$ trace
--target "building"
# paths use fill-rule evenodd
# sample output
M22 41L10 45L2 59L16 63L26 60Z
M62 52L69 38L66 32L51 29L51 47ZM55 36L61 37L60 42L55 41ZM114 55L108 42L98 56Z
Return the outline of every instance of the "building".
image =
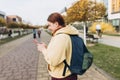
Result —
M5 17L7 18L6 19L7 23L15 22L20 23L22 22L22 18L16 15L9 15Z
M109 4L108 2L108 18L109 20L116 29L117 33L118 32L120 31L120 0L108 0Z
M0 12L0 17L5 18L6 16L5 12L1 11Z

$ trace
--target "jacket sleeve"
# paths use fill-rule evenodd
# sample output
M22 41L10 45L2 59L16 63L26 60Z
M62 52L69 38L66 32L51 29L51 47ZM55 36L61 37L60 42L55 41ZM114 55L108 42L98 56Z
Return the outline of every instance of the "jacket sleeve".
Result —
M60 34L55 36L51 39L51 40L46 51L43 53L46 61L47 61L47 63L53 66L57 66L58 65L66 59L66 51L67 45L69 42L69 37L68 39L69 36L64 34Z

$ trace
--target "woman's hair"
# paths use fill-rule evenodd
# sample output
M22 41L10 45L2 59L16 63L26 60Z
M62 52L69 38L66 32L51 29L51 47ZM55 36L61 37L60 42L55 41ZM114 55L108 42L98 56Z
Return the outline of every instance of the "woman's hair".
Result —
M53 13L51 14L50 14L47 20L48 21L53 23L58 22L58 24L62 26L63 27L65 27L65 22L61 14L57 13Z

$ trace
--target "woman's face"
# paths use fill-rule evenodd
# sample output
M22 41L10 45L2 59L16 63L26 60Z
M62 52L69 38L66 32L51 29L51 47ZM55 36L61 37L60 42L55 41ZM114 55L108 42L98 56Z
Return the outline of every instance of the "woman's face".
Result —
M53 23L48 21L48 28L53 34L59 27L59 26L57 22Z

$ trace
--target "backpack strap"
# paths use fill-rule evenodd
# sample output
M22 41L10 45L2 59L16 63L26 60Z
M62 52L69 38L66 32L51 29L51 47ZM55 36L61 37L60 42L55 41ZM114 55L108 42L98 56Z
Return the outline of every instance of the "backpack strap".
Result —
M66 60L63 61L65 65L64 68L62 76L63 75L64 77L66 72L67 66L70 71L70 67L67 63Z
M67 64L65 59L64 61L63 61L65 66L64 67L63 73L62 76L65 76L66 71L67 67Z

